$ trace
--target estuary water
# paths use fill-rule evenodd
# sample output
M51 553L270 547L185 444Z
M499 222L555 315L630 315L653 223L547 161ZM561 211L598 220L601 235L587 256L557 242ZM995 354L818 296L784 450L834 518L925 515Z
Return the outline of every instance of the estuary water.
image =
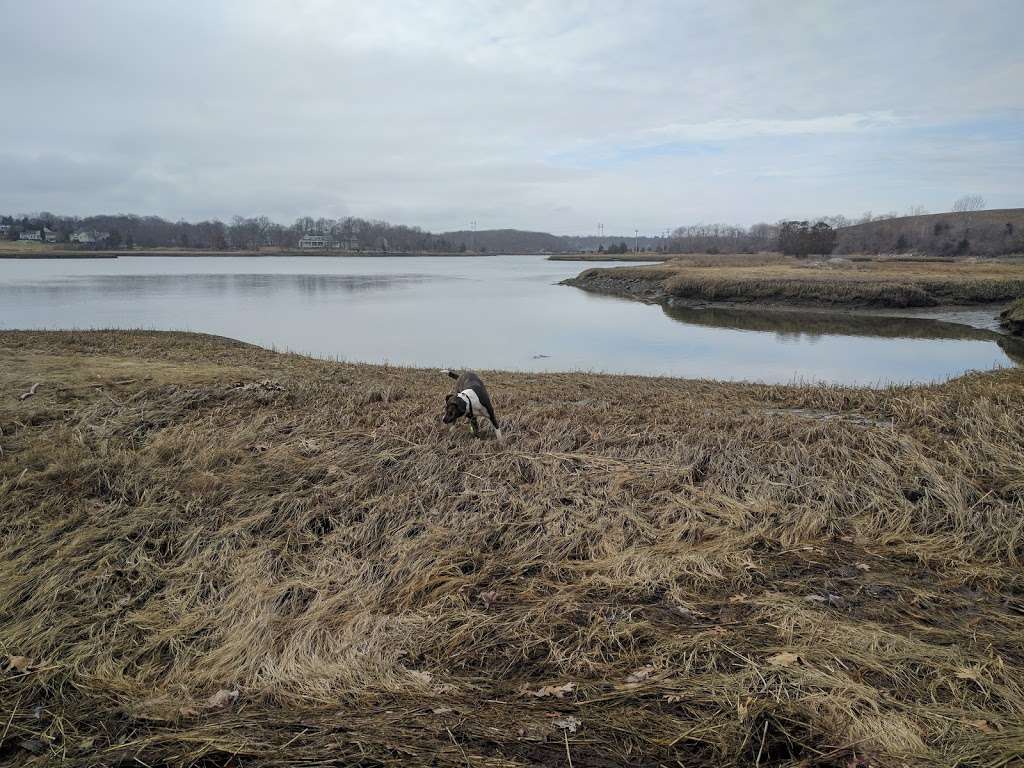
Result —
M540 256L437 257L126 257L111 259L0 260L0 329L132 328L198 331L226 336L272 348L346 360L417 366L546 371L591 371L770 382L822 382L875 385L943 380L963 373L1024 362L1020 342L963 325L930 320L803 313L671 308L595 295L557 283L592 265L547 260Z

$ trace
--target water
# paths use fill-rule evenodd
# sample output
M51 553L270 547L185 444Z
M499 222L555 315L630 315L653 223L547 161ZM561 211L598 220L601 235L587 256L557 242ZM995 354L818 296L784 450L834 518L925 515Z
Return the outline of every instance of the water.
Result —
M203 331L281 349L351 360L435 367L462 367L549 371L583 370L774 382L811 381L874 384L941 380L969 371L1011 365L1024 359L1017 342L961 325L927 320L833 317L811 314L665 308L585 293L556 283L590 265L549 261L540 256L383 258L302 257L125 257L114 260L0 260L0 328L141 328Z

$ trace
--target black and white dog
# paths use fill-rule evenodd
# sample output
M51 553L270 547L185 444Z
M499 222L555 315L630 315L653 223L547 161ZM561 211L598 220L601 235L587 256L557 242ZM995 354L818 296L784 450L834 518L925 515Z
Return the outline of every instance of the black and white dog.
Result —
M486 416L493 425L497 439L503 442L503 437L487 390L482 381L475 372L469 371L460 373L445 369L444 373L456 380L454 391L446 396L444 413L441 421L446 424L451 424L464 415L469 421L474 435L480 434L477 419Z

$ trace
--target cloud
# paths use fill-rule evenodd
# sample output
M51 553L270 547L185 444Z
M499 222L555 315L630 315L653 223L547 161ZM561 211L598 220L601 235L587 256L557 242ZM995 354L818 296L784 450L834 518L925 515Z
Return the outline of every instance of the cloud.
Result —
M793 0L782 14L777 6L703 0L688 3L567 0L345 3L322 0L185 0L175 4L108 0L8 3L6 28L19 30L0 47L0 103L17 106L0 125L0 213L46 209L70 213L124 210L196 218L265 214L284 220L301 214L383 217L438 230L466 227L468 222L568 232L590 231L598 219L626 231L714 219L743 222L809 213L898 209L917 203L939 211L966 188L984 193L992 205L1017 205L1024 136L1018 131L1024 106L1024 56L1016 39L1024 8L1017 0L991 0L984 14L953 0L917 1L881 6ZM977 162L942 161L941 152Z

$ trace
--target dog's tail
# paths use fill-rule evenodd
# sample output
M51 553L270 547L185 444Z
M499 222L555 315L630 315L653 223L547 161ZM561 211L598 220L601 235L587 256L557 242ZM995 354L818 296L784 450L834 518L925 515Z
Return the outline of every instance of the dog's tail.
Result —
M447 374L450 378L454 379L458 379L460 375L459 372L448 369L442 369L441 373Z

